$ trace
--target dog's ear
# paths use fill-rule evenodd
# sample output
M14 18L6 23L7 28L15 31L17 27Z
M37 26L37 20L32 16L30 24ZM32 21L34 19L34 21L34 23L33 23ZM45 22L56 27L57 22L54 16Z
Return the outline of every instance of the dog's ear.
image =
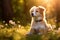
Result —
M46 10L45 7L41 6L38 6L38 8L39 8L41 12L39 13L43 13L44 19L45 21L46 16L45 18L45 14Z
M46 9L42 6L38 6L39 10L42 12L46 11Z

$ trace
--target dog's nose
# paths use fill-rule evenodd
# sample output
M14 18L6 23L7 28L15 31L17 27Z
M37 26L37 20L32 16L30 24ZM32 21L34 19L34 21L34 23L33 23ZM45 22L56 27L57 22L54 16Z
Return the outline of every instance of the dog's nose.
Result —
M31 15L34 16L33 12Z

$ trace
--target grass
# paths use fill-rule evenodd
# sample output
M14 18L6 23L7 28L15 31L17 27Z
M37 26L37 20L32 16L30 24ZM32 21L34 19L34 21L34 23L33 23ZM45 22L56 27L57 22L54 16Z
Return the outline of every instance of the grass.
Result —
M0 29L0 40L60 40L60 29L56 30L54 30L47 33L49 34L43 35L39 35L35 34L28 36L26 36L26 33L28 33L30 29L30 26L28 24L25 28L24 26L18 27L6 28L4 28Z

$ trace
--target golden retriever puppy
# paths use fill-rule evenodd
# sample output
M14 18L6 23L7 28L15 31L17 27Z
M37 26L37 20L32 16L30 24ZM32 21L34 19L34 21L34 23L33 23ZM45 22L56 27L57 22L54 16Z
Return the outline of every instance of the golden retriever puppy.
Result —
M45 16L46 9L42 6L37 6L39 7L33 6L30 10L30 14L32 18L31 23L31 29L29 33L28 32L29 36L31 34L46 34L48 30L48 26L46 21Z

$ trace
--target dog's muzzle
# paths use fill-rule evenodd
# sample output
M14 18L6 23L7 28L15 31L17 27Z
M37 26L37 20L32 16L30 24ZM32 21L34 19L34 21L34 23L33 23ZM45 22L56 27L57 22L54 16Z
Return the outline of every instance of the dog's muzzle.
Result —
M34 14L32 12L31 16L34 17Z
M36 16L36 13L31 13L31 16L34 17Z
M33 12L31 15L34 16Z

